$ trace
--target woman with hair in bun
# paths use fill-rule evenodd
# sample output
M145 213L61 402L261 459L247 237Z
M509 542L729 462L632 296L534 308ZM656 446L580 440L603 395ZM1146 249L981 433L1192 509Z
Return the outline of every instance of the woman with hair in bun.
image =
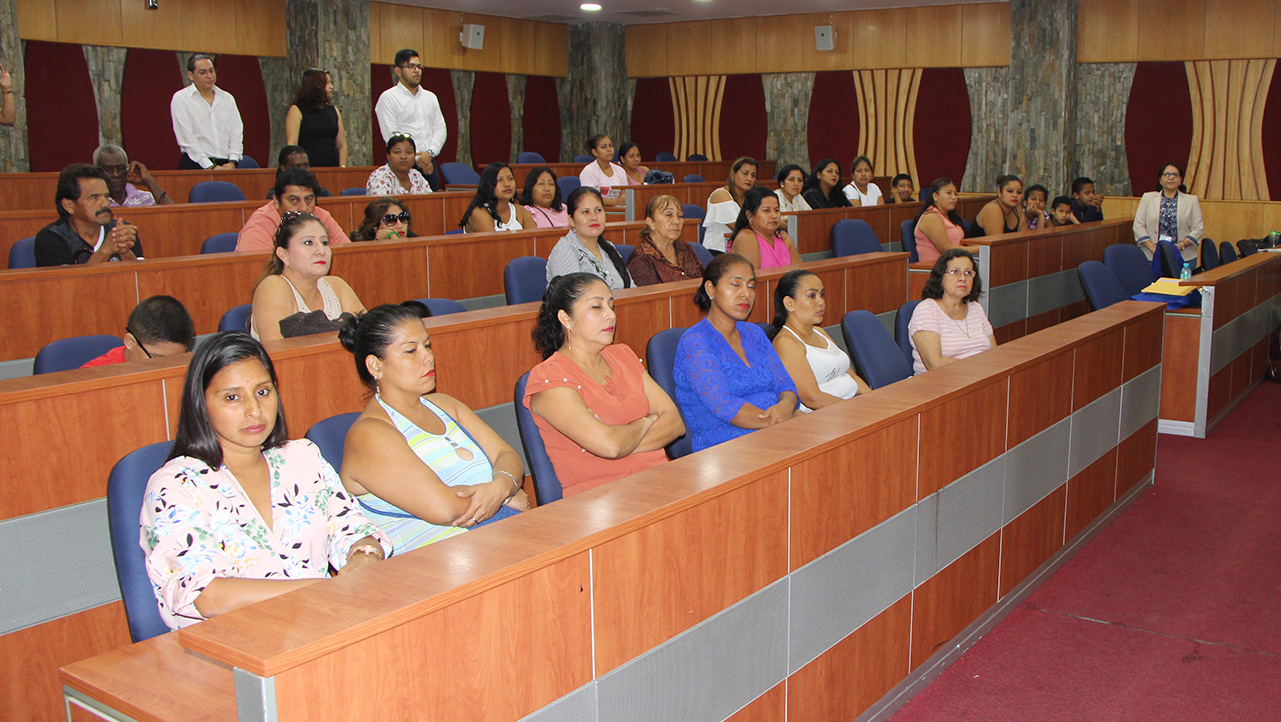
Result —
M365 310L357 295L343 279L330 275L332 255L328 233L323 223L315 216L304 212L292 211L284 214L274 236L273 255L254 291L251 318L251 334L256 339L264 341L285 338L280 322L290 316L321 310L329 321L337 321L343 313L357 313Z
M399 554L529 508L529 500L520 487L524 467L516 451L461 401L436 391L436 369L429 336L420 315L405 306L385 304L344 322L338 340L354 355L357 374L373 396L346 436L341 474L343 485L357 500L364 514L391 538Z
M801 401L800 411L809 412L870 391L869 385L859 377L852 367L850 358L823 329L826 311L825 288L820 278L808 270L793 270L783 275L775 285L774 302L775 313L770 334L774 348L795 384Z
M553 279L544 296L532 340L545 361L531 370L522 402L531 412L566 497L666 462L664 447L684 433L684 425L675 404L648 374L634 351L625 345L614 343L616 318L611 289L600 277L589 273L574 273Z

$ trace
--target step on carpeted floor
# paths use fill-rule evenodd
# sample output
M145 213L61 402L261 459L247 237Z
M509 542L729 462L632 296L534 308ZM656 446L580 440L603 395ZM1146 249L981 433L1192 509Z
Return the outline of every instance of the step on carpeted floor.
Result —
M1205 440L1159 435L1155 484L986 636L891 718L892 722L930 722L947 720L1136 722L1186 720L1281 721L1281 385L1265 383Z

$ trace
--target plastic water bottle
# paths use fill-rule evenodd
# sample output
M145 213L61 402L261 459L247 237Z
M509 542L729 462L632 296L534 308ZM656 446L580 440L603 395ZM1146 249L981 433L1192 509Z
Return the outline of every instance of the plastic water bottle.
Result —
M1180 272L1180 280L1187 280L1191 278L1192 274L1192 261L1186 261L1183 265Z

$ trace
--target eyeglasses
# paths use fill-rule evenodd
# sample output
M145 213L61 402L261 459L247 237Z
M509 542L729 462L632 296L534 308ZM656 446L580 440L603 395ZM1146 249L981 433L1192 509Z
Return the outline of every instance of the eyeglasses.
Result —
M1181 177L1181 174L1174 172L1163 172L1161 177L1168 178L1177 178Z
M383 216L382 219L383 224L389 227L395 225L398 220L406 224L409 224L412 218L410 211L403 211L398 214L389 213Z
M974 277L977 273L972 269L951 268L944 271L945 274L954 278L961 277L968 279Z
M133 336L139 348L141 348L149 359L154 357L147 349L141 340L141 338L137 333L133 331L126 324L125 331Z
M413 70L417 70L421 71L424 67L423 65L415 63L410 63L405 65L397 66L403 69Z

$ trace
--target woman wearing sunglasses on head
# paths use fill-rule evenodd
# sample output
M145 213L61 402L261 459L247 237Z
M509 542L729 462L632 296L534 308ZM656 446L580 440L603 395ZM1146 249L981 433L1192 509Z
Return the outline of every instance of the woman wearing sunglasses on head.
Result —
M997 346L993 329L978 301L982 293L982 284L972 255L963 249L952 249L943 253L936 262L922 292L922 300L917 306L908 327L913 350L914 374L921 374L952 362L972 356Z
M366 206L364 219L358 229L352 233L351 240L356 241L382 240L411 238L416 236L412 228L412 215L397 197L389 197L373 201Z

